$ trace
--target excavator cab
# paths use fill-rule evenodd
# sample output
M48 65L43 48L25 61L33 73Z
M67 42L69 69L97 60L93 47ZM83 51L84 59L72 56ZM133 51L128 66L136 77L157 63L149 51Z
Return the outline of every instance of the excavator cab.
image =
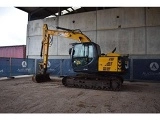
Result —
M84 43L78 43L73 45L72 50L70 50L71 59L72 61L72 67L75 73L76 72L83 72L90 73L97 72L98 70L97 63L98 65L98 59L101 53L100 48L101 47L97 44L92 42L88 42Z

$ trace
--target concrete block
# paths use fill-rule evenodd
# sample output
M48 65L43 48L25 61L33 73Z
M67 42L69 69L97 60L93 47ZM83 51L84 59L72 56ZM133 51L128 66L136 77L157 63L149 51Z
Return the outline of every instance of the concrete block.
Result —
M39 56L41 51L41 47L42 43L41 45L42 40L42 36L33 36L31 37L27 37L27 45L26 50L27 48L26 53L26 54L30 56L31 54L31 56L36 55L38 55ZM57 55L57 37L53 37L53 39L50 39L50 44L51 42L49 49L49 56L56 55Z
M97 43L97 31L86 31L88 32L83 32L83 34L84 34L93 42Z
M107 30L103 31L98 31L97 34L97 44L99 44L101 48L101 53L106 53L104 54L111 52L116 46L118 49L118 31L116 30Z
M54 30L58 26L70 29L79 29L86 35L94 42L99 44L101 48L103 53L107 53L112 51L116 47L118 53L125 54L139 55L152 54L160 54L160 44L159 40L160 36L160 8L135 8L116 8L96 11L83 13L73 14L50 18L38 20L30 21L28 22L27 33L27 41L26 52L28 56L32 57L36 57L40 55L40 51L41 47L43 24L47 24L49 29ZM61 37L54 36L52 45L49 49L49 57L55 58L53 57L58 56L68 56L68 51L71 46L68 44L78 42L73 40ZM145 27L145 25L149 26L151 27Z
M145 8L139 8L133 7L127 8L123 7L125 8L119 8L120 13L119 20L120 18L119 25L121 28L139 27L145 26Z
M60 37L58 37L58 42L57 40L58 46L58 55L69 55L69 48L73 47L69 44L74 43L80 43L77 41L66 38Z
M39 20L29 21L27 27L27 36L35 36L42 35L43 29L42 30L43 26L43 20L41 19Z
M147 27L147 54L160 54L160 27L158 26L156 27Z
M122 29L118 30L118 45L119 51L117 52L120 52L122 54L131 54L133 47L132 49L133 45L132 47L132 42L134 37L134 33L132 29Z
M116 8L104 10L101 10L97 11L97 28L98 30L109 29L125 28L136 27L145 26L145 9L143 8L135 8L129 7L131 8Z
M130 52L131 50L130 54L139 54L137 55L141 54L145 54L146 52L146 36L145 38L146 34L145 31L145 27L142 27L138 28L133 28L133 35L134 33L133 37L132 41L133 40L130 45L131 46L130 50L131 48Z
M149 7L151 8L146 8L146 25L149 26L153 26L160 25L160 8L158 7Z
M97 38L97 43L101 46L101 50L104 54L105 53L111 52L116 46L116 52L122 54L144 54L145 52L145 28L131 28L129 29L122 29L112 30L98 31Z
M58 44L57 39L58 37L57 36L53 36L53 38L51 35L50 43L49 47L50 45L49 50L49 56L56 55L58 55L58 46L57 48Z
M128 29L122 29L118 30L118 44L119 52L122 54L145 54L145 28L132 28Z
M46 18L43 20L43 24L47 24L48 25L48 29L53 30L55 30L57 26L57 22L59 22L56 20L59 20L55 17L51 17L53 18Z
M117 26L121 24L119 22L120 18L118 17L122 17L119 15L121 14L120 11L122 9L118 8L113 8L115 9L100 10L97 11L97 28L98 30L109 29L115 29L119 27Z
M40 55L41 47L42 36L29 36L31 37L27 37L26 48L26 53L27 57L29 55L38 55L39 56Z
M59 17L59 26L62 27L70 29L80 29L82 31L96 30L96 13L95 11L93 12L88 12L75 14L62 16Z

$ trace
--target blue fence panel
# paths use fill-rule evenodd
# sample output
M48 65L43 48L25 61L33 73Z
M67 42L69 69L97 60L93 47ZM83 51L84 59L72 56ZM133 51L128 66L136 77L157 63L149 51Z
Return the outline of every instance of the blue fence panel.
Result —
M34 74L35 63L34 59L28 59L16 58L12 58L11 61L11 76L23 75Z
M123 79L127 81L128 80L130 80L130 68L126 73L125 72L123 76L122 74Z
M10 59L8 58L0 58L0 77L9 77L10 75Z
M144 80L160 80L160 67L159 69L160 65L160 59L133 59L133 79Z
M26 59L28 70L28 74L35 74L35 59Z
M49 58L48 63L47 67L48 65L47 72L51 74L50 75L60 76L61 74L61 72L60 68L62 59L50 59ZM41 62L41 61L39 58L37 61L37 65L36 69L38 70L36 70L38 74L39 70L39 62Z
M60 59L52 59L48 61L48 71L51 75L55 75L60 76L61 72L60 69L60 65L62 60Z
M73 71L73 69L71 63L71 59L63 59L62 64L62 76L66 76L73 75L73 76L77 74Z

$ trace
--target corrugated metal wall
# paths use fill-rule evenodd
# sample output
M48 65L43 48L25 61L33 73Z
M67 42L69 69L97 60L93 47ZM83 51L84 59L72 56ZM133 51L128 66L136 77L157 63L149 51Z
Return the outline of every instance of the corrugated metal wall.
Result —
M4 57L15 58L26 58L26 45L20 45L16 46L4 46L0 47L0 57Z

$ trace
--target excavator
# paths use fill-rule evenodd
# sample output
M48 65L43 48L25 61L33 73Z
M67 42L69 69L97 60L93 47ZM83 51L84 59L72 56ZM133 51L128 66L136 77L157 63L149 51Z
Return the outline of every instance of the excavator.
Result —
M47 73L47 69L48 57L50 40L51 36L59 36L71 39L77 41L77 42L71 44L72 46L69 50L69 54L71 58L71 65L73 69L73 71L77 73L76 75L72 76L65 76L62 78L62 82L63 86L80 88L95 89L107 90L114 91L120 91L124 80L123 79L122 75L126 73L128 71L129 67L129 55L121 55L117 53L115 53L116 49L116 48L111 52L106 54L102 53L99 45L93 42L84 34L79 29L73 30L65 28L60 27L56 27L57 29L55 30L49 30L47 24L43 24L43 36L42 43L41 52L40 56L43 57L41 62L39 64L39 69L40 67L39 73L33 76L32 79L34 82L39 83L51 80L48 71Z

